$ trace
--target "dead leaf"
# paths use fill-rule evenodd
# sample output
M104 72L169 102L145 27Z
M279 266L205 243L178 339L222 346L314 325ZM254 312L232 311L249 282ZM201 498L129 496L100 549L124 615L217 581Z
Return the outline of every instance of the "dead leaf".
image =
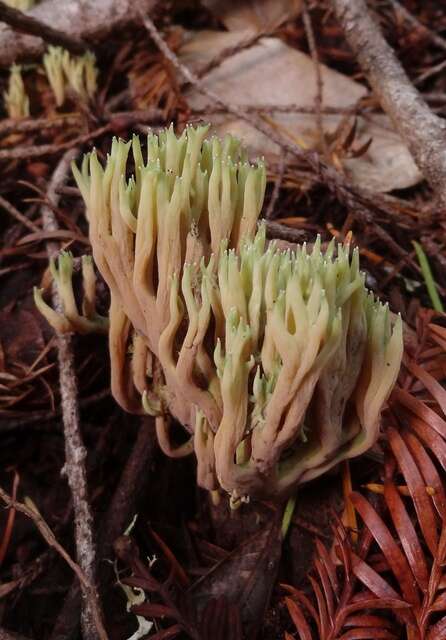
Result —
M45 341L37 310L33 312L22 308L15 307L11 310L5 309L0 311L0 342L2 354L0 361L0 406L2 411L18 404L32 393L33 389L32 381L39 378L43 381L42 374L52 368L52 364L41 363L38 367L41 354L45 352Z
M269 111L268 118L276 123L282 135L309 148L314 147L318 141L314 107L317 85L314 63L309 56L290 47L277 38L263 38L259 43L228 58L204 78L205 85L230 104L257 108L277 106L283 111ZM382 192L409 187L417 183L422 177L408 150L385 115L373 115L357 118L355 145L358 149L371 138L372 142L361 156L342 160L343 168L350 179L363 187ZM247 33L204 31L189 35L189 41L184 44L180 51L182 62L195 69L200 68L226 48L235 45ZM367 95L367 89L362 85L326 66L321 64L323 85L322 106L326 108L343 110L354 107L361 98ZM253 155L263 155L271 162L277 162L280 152L278 146L244 121L223 114L212 116L214 128L220 135L229 132L243 139ZM192 109L203 109L209 106L209 99L192 88L185 94ZM323 127L327 136L334 133L345 113L323 114ZM283 107L292 107L290 112L284 114ZM304 113L295 112L297 108L308 111Z
M213 13L224 25L230 31L236 31L245 30L257 32L267 30L271 30L287 20L297 16L301 12L302 0L257 0L226 0L224 3L219 0L203 0L203 5Z
M198 610L203 610L211 598L217 600L223 598L230 604L237 605L239 609L242 623L247 637L254 638L262 622L275 581L281 555L282 542L280 531L280 518L275 517L273 523L268 525L259 532L251 536L193 585L189 592Z

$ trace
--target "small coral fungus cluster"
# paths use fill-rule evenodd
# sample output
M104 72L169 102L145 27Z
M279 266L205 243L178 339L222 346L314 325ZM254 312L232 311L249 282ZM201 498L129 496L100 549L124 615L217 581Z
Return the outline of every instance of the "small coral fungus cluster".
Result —
M57 107L61 107L70 96L81 102L86 103L93 100L97 90L97 78L98 74L95 55L88 51L81 56L73 56L66 50L60 47L49 46L47 52L43 57L43 67ZM12 64L10 71L8 87L3 94L3 101L8 117L16 119L25 118L30 115L30 104L22 74L22 69L20 65Z
M94 152L84 158L81 169L72 168L86 206L94 260L111 293L109 337L113 396L127 411L140 412L142 407L155 417L159 442L166 454L176 456L196 451L199 485L212 490L221 487L231 495L233 504L245 496L284 496L299 484L315 478L340 461L363 453L377 440L381 410L398 374L402 353L402 328L400 318L392 325L389 310L366 291L356 252L331 243L323 253L319 238L311 249L303 245L284 251L265 240L265 228L258 220L266 187L263 163L249 164L239 142L230 137L205 139L208 127L187 127L179 138L170 130L148 137L145 153L137 136L130 142L114 141L104 168ZM60 330L101 330L107 325L94 309L94 274L91 262L83 262L85 296L83 314L77 312L71 283L72 259L65 253L53 269L64 307L63 316L50 309L36 290L36 302L53 326ZM169 437L169 422L172 415L192 434L186 443L176 448ZM133 164L133 177L126 178L127 165Z

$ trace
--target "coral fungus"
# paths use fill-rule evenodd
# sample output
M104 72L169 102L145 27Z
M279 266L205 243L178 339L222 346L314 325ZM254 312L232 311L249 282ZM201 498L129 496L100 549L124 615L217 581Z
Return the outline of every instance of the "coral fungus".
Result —
M243 496L280 496L291 492L295 486L319 476L340 461L361 454L373 445L379 434L380 413L398 373L402 354L402 319L392 322L389 310L366 290L357 251L332 242L323 252L319 237L310 249L303 245L285 251L266 241L264 225L258 223L265 190L264 164L250 165L239 142L231 137L206 139L207 127L189 127L177 138L172 129L148 137L145 159L138 136L128 143L114 140L104 168L94 152L84 158L81 169L73 167L75 178L85 202L94 260L111 293L109 337L113 396L128 411L154 414L160 447L169 455L177 456L196 451L199 484L211 490L221 487L236 501ZM48 308L37 292L40 309L58 330L105 328L91 301L83 317L79 315L65 277L68 266L63 262L55 272L57 283L66 287L64 317ZM176 418L191 434L187 443L175 448L168 435L171 417ZM134 176L125 178L130 149L133 157Z

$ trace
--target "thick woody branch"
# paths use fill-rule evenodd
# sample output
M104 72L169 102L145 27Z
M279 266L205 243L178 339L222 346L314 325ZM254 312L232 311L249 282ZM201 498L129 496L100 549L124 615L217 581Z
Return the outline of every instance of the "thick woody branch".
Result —
M394 52L384 38L377 24L370 14L364 0L332 0L332 4L343 29L347 40L366 77L380 101L382 107L392 120L395 127L407 144L419 168L437 194L442 203L446 207L446 122L433 113L410 81Z

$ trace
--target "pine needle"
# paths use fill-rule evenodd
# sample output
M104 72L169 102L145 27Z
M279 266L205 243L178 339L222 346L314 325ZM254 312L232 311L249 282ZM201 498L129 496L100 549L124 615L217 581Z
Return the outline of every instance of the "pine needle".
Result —
M342 465L342 481L345 505L342 520L343 524L347 526L350 531L351 539L354 544L356 544L358 539L358 526L355 509L351 501L350 496L353 490L350 469L349 461L345 460Z

